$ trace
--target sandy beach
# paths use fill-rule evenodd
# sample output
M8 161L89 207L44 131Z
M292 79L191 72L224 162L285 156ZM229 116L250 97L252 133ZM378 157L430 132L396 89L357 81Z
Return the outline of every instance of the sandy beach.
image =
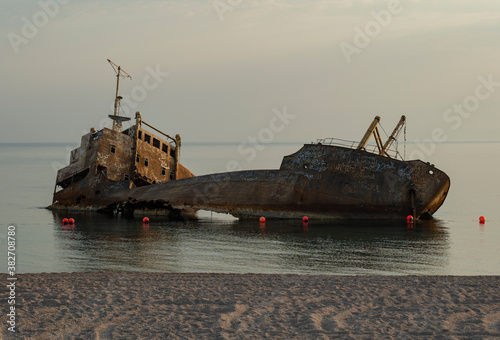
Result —
M358 339L444 338L461 339L500 338L500 297L498 293L500 276L469 277L435 276L319 276L297 275L140 273L120 272L104 273L62 273L18 274L16 286L16 338L41 339L203 339L329 339L333 338ZM1 326L1 338L9 338L13 335L8 329L7 318L8 306L4 298ZM5 274L1 277L6 286L9 282ZM7 287L3 294L9 295Z

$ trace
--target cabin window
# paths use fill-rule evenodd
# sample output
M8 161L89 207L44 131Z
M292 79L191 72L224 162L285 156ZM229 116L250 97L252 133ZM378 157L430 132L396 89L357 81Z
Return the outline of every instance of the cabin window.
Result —
M170 172L169 177L170 180L174 180L174 173L172 172Z
M110 145L110 152L114 154L116 153L116 146L114 145Z
M140 156L138 153L136 156L136 162L139 163L140 161Z
M163 168L162 166L161 170L161 174L162 176L166 176L166 168Z
M151 136L147 134L145 134L144 137L144 141L147 143L151 143Z
M138 139L141 139L142 141L142 131L138 131Z
M129 180L129 175L127 174L124 175L124 180Z
M159 149L160 147L160 140L159 140L155 138L153 138L153 146Z
M162 145L162 151L168 154L168 145L164 143Z
M78 156L78 149L75 149L71 151L71 162L75 162L77 160Z
M149 163L148 158L145 158L144 161L144 166L147 167L149 166Z

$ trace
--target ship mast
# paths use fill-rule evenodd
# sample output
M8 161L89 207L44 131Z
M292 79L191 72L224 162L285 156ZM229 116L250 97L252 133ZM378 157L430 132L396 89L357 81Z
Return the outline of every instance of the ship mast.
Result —
M117 65L109 59L107 60L111 65L116 73L117 79L116 92L114 106L114 114L109 116L113 121L113 130L117 130L121 128L122 122L130 120L130 118L126 117L122 117L118 118L119 116L119 112L120 100L123 98L119 94L119 85L120 77L128 78L132 79L132 77L125 71L121 68L122 67Z

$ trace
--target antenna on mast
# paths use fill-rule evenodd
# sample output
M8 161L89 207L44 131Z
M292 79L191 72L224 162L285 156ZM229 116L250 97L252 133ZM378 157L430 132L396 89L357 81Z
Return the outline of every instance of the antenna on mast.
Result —
M119 117L119 112L120 100L123 98L119 94L119 85L120 77L128 78L132 79L132 76L131 76L119 66L117 65L109 59L107 60L113 68L116 74L117 78L116 93L114 107L114 114L109 116L113 121L113 130L117 130L121 128L123 122L131 119L127 117Z

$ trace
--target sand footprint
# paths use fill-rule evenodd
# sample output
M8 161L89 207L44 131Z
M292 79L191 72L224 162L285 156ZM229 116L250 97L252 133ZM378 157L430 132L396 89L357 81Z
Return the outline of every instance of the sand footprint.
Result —
M332 333L337 332L343 328L342 326L346 324L343 322L344 316L347 317L347 312L338 313L338 308L334 307L325 307L317 310L311 313L310 317L314 326L317 331L328 333Z
M480 316L476 312L470 311L465 312L458 312L453 314L449 317L443 322L443 328L453 333L458 333L458 334L478 332L481 331L480 322Z
M500 335L500 311L495 311L497 312L486 314L483 318L483 323L484 325L486 330L496 335Z
M241 316L248 311L249 307L245 305L237 304L234 307L234 311L225 314L221 314L219 321L220 326L222 327L222 331L234 333L236 331L244 331L247 327L242 324L241 320Z
M95 329L96 339L100 340L101 339L113 339L113 332L115 328L123 324L126 324L135 318L132 317L135 316L136 311L130 311L126 312L120 317L109 316L104 320L99 323Z

